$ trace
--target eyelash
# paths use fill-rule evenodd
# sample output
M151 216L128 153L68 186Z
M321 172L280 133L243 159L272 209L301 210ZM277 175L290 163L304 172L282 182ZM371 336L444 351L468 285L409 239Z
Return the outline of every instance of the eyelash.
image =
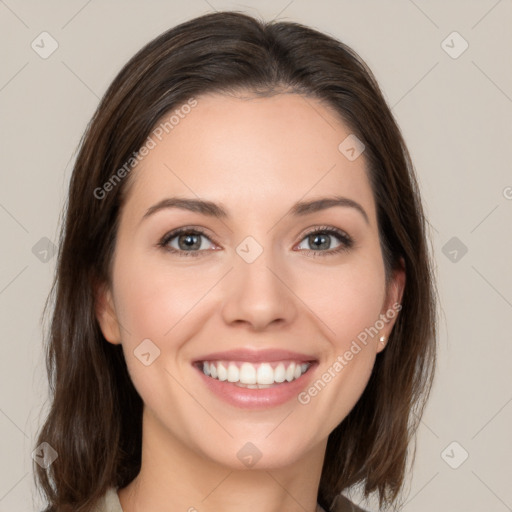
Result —
M300 243L307 237L317 234L325 234L335 236L340 243L339 248L328 250L300 250L311 256L315 257L319 256L323 257L328 256L332 256L349 250L354 246L354 241L350 236L340 229L327 226L322 226L306 233L301 237ZM204 250L189 251L179 250L169 247L169 242L173 239L182 234L191 234L204 236L214 243L202 228L190 227L182 227L167 233L160 241L157 245L164 250L171 253L179 255L181 257L199 257Z

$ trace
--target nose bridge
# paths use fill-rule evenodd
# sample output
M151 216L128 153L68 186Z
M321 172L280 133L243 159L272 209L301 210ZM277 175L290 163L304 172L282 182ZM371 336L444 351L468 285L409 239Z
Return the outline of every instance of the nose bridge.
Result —
M229 323L238 322L245 322L251 324L254 329L261 329L274 322L279 323L288 322L292 320L295 314L295 307L293 301L293 295L287 287L281 258L275 253L271 243L271 237L266 238L266 246L262 245L252 237L247 237L237 246L234 258L234 267L229 279L223 311L225 321Z

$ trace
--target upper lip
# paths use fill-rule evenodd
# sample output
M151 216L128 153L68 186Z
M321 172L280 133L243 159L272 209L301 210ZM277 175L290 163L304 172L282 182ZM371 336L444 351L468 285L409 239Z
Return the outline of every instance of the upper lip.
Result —
M212 353L196 358L194 362L212 361L219 360L243 361L256 363L259 362L269 362L287 360L306 362L317 361L314 356L286 350L278 349L262 349L258 350L250 349L236 349L232 350Z

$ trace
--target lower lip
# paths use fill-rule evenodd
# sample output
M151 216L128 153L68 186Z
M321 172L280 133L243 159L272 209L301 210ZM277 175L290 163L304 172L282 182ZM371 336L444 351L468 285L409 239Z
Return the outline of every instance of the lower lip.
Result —
M281 405L296 397L304 389L311 379L313 371L318 363L312 363L307 372L291 382L286 382L277 384L273 387L260 389L253 389L241 387L227 381L222 381L206 376L201 369L194 366L199 373L203 381L210 390L219 397L228 403L239 408L254 409L261 409L273 407Z

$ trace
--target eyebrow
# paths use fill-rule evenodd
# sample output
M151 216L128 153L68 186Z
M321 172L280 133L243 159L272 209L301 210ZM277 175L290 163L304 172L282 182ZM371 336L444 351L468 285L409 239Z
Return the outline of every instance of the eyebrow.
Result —
M207 216L220 219L225 219L230 218L227 210L220 205L211 201L198 199L171 197L162 200L149 208L141 219L141 221L164 209L176 208L194 212ZM369 218L366 212L362 206L354 200L340 196L333 196L295 203L285 215L303 216L334 207L345 207L352 208L359 212L363 217L367 224L369 224Z

